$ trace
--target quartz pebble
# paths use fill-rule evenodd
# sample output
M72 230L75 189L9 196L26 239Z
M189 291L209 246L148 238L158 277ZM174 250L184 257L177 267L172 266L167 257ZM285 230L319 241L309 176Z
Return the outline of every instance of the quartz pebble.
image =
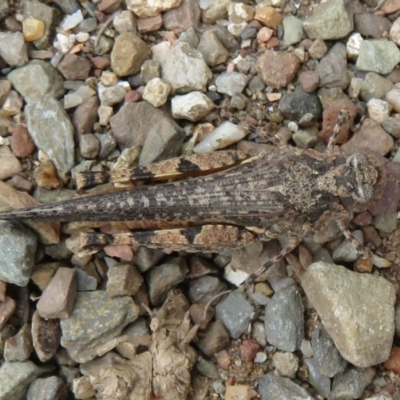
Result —
M172 114L174 118L183 118L192 121L196 121L207 115L214 107L213 103L207 96L200 92L195 91L185 95L176 96L171 99L171 104Z
M203 139L199 144L195 146L194 151L196 153L208 153L212 151L217 149L221 149L228 146L233 143L237 142L242 139L246 136L246 132L236 125L231 123L232 122L224 121L219 127L214 130Z

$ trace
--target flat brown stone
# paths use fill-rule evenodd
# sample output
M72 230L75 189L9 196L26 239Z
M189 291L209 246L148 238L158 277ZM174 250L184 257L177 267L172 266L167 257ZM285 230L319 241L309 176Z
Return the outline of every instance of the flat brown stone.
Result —
M42 318L49 319L59 318L62 319L69 318L72 312L72 311L76 296L76 281L75 277L76 271L72 268L60 267L56 272L54 276L45 289L37 305L37 310Z

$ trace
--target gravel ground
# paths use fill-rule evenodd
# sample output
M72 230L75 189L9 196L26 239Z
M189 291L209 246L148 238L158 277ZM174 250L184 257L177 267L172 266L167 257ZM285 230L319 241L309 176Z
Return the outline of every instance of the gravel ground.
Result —
M187 253L133 246L109 246L94 254L82 254L77 248L76 233L93 229L112 234L128 228L122 224L92 224L82 221L68 223L0 221L0 400L21 399L224 399L228 400L273 399L400 399L400 309L398 305L400 273L399 185L400 177L400 3L396 0L348 0L306 1L272 0L240 3L229 0L105 0L79 3L74 0L11 2L0 0L0 206L5 210L75 198L77 173L87 171L102 172L148 165L179 156L238 149L250 155L278 152L277 145L324 151L341 108L347 110L351 119L338 138L339 147L349 153L368 148L388 160L388 183L379 201L354 217L349 227L358 241L373 252L373 266L363 265L352 243L344 238L334 221L325 230L309 235L284 261L274 264L244 296L237 288L239 283L280 251L288 239L283 236L268 242L254 241L244 248L220 253ZM105 183L90 193L107 193L112 185ZM240 126L227 120L233 116Z

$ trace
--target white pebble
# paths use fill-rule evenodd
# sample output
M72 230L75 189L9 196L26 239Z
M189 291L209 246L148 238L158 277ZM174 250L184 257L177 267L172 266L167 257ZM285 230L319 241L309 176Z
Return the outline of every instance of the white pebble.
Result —
M96 94L96 91L90 87L86 85L81 85L74 93L82 99L82 102L84 102L88 99Z
M81 11L80 9L74 13L70 15L67 15L61 23L60 26L64 31L67 31L72 29L76 27L79 23L83 21L83 16Z
M256 355L255 359L254 360L255 363L262 363L266 361L267 359L267 355L263 352L258 352Z
M77 42L82 43L84 43L88 41L90 37L89 33L85 32L80 32L76 34L76 38Z
M82 98L74 93L70 93L72 94L66 94L63 99L63 101L64 109L68 109L76 107L82 104Z
M203 153L208 153L214 150L224 148L243 139L247 134L243 129L236 125L228 121L225 121L218 127L212 132L205 137L203 141L196 145L193 151L198 154Z
M397 87L397 84L395 87L388 92L386 94L385 100L393 107L394 111L396 111L398 114L400 111L400 87Z
M174 118L178 118L185 119L192 121L197 121L205 116L215 108L214 104L211 99L201 92L195 91L184 95L177 95L171 99L171 104L172 114Z
M348 58L354 60L358 58L359 52L360 47L363 40L363 39L360 33L353 33L349 38L346 45L346 49Z
M155 77L148 82L144 90L143 95L143 99L150 103L154 107L160 107L166 103L169 95L171 91L171 86L159 78Z
M297 132L299 128L298 127L297 123L296 123L292 121L288 123L288 129L292 132Z
M392 107L387 101L373 98L368 101L367 106L369 117L376 122L381 125L382 125L383 122L385 118L387 118L390 114Z
M64 54L68 53L70 49L74 46L76 38L74 34L65 35L65 34L58 33L56 36L56 40L54 43L54 47L55 47L63 54Z

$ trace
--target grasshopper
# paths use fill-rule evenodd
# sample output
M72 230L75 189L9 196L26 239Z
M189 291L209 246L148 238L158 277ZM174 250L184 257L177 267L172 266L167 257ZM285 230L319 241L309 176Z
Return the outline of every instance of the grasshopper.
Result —
M337 152L333 144L348 116L346 112L341 111L325 154L311 149L301 150L288 146L273 154L260 154L254 157L249 157L238 151L226 151L171 159L147 166L139 166L133 169L105 172L83 172L77 178L78 190L106 182L119 183L176 179L191 174L195 177L94 196L83 197L57 203L0 213L0 219L15 220L54 220L62 222L87 221L134 221L142 230L111 234L94 231L79 233L80 249L94 253L105 246L120 245L143 246L190 252L212 252L243 247L256 238L270 240L284 233L290 234L288 244L282 251L245 280L244 286L251 282L273 264L281 260L299 244L307 233L322 230L334 219L346 237L351 239L359 252L366 259L368 255L347 228L355 212L366 210L381 194L386 182L385 162L371 152L364 151L346 156Z

